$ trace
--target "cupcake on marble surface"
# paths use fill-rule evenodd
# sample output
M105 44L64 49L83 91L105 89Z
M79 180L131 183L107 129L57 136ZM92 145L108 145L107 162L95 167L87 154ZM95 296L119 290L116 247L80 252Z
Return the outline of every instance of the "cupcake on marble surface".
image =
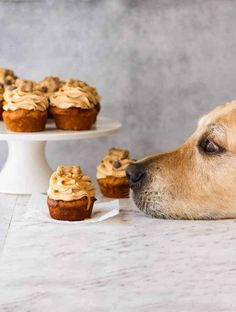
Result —
M0 69L0 83L3 84L4 87L7 86L13 85L15 82L17 78L13 71L9 69L1 68Z
M50 179L48 193L48 197L47 202L50 214L52 218L59 220L76 221L80 221L91 217L94 201L95 203L95 187L92 183L90 177L84 175L79 166L59 166L55 172L52 175Z
M129 164L134 162L129 157L129 151L125 149L111 148L105 156L97 167L97 173L96 175L102 194L107 197L116 198L125 198L129 197L129 186L125 171Z
M87 130L91 129L96 119L99 109L98 105L100 98L95 88L90 87L85 83L78 80L70 79L67 83L50 97L50 103L51 107L50 110L55 120L57 128L67 130Z
M48 100L42 92L38 89L38 85L34 82L29 80L22 80L18 79L15 85L6 88L4 95L3 118L4 121L8 130L19 132L35 132L44 130L47 119Z

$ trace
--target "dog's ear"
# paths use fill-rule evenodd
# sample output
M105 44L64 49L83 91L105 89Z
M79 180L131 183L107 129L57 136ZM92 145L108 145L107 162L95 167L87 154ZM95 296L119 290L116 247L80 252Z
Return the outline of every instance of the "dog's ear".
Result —
M203 126L206 122L207 118L207 114L205 115L204 115L199 119L198 123L198 127L203 127Z

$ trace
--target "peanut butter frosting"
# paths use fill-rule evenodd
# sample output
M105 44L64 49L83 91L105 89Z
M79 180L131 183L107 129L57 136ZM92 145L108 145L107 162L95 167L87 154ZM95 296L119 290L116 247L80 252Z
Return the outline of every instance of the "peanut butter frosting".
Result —
M39 82L39 86L42 92L49 98L52 94L60 89L65 83L64 81L61 81L59 77L55 76L48 76L43 79L43 80Z
M129 164L133 163L133 160L129 159L129 154L128 150L115 148L111 148L97 167L97 176L96 174L97 179L100 179L105 178L110 176L119 178L120 177L125 177L126 175L125 171Z
M56 200L71 201L80 199L84 197L88 197L88 207L90 206L90 202L91 198L95 197L95 187L92 183L90 177L84 175L79 166L59 166L55 172L52 175L50 179L48 193L49 198Z
M7 111L9 110L14 111L20 109L32 110L37 111L45 111L48 107L48 100L46 96L38 89L38 85L35 81L17 79L15 85L6 88L5 92L3 96L6 103L2 108Z
M64 86L59 89L59 91L54 93L50 98L51 105L63 109L74 107L84 109L90 109L95 107L99 102L101 98L96 89L81 80L69 79Z
M0 84L1 82L4 86L7 85L11 85L15 83L15 81L17 78L12 70L3 68L0 68Z

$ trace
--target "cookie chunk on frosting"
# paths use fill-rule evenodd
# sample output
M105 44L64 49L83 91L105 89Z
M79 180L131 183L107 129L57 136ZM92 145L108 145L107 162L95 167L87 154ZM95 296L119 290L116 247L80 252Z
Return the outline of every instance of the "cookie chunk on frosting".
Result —
M65 83L64 81L61 81L59 77L55 76L47 76L41 81L39 83L40 90L49 98L52 94L60 89Z
M75 107L83 109L89 109L93 108L98 105L101 98L96 89L81 80L69 79L59 90L53 94L50 98L51 105L59 108L64 109Z
M49 182L48 196L52 199L57 200L69 201L78 200L87 196L89 203L91 198L95 197L95 187L92 183L90 177L84 175L80 167L78 166L59 166L55 172L52 175Z
M125 171L129 164L134 163L132 162L134 161L129 158L129 151L125 149L113 148L111 148L102 160L100 164L97 167L97 176L96 174L97 179L101 179L110 176L119 178L120 177L125 177L126 175Z
M17 78L13 71L9 69L1 68L0 69L0 83L4 85L5 86L13 85L15 82Z
M36 82L28 80L17 79L14 85L7 87L4 94L4 99L6 103L2 108L7 111L9 110L14 111L20 109L32 110L37 111L45 111L48 107L48 100L46 96L40 91Z

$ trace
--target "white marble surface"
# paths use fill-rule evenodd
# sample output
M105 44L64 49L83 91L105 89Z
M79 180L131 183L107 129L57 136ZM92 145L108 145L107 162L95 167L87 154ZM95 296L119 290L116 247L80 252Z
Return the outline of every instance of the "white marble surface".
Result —
M13 212L16 205L17 200L17 196L11 195L0 195L0 252L3 247L5 242L12 216L13 216Z
M58 225L55 230L55 224L47 223L33 223L22 218L28 198L20 197L9 199L1 194L1 225L5 209L5 223L8 224L14 210L11 224L0 260L0 311L20 312L25 311L83 311L141 311L162 311L166 312L173 311L235 311L236 307L235 291L236 287L236 221L174 221L150 219L134 208L129 208L125 202L121 212L117 217L97 224L69 225ZM2 206L4 200L11 206L8 210L6 205ZM0 228L3 234L4 229Z

